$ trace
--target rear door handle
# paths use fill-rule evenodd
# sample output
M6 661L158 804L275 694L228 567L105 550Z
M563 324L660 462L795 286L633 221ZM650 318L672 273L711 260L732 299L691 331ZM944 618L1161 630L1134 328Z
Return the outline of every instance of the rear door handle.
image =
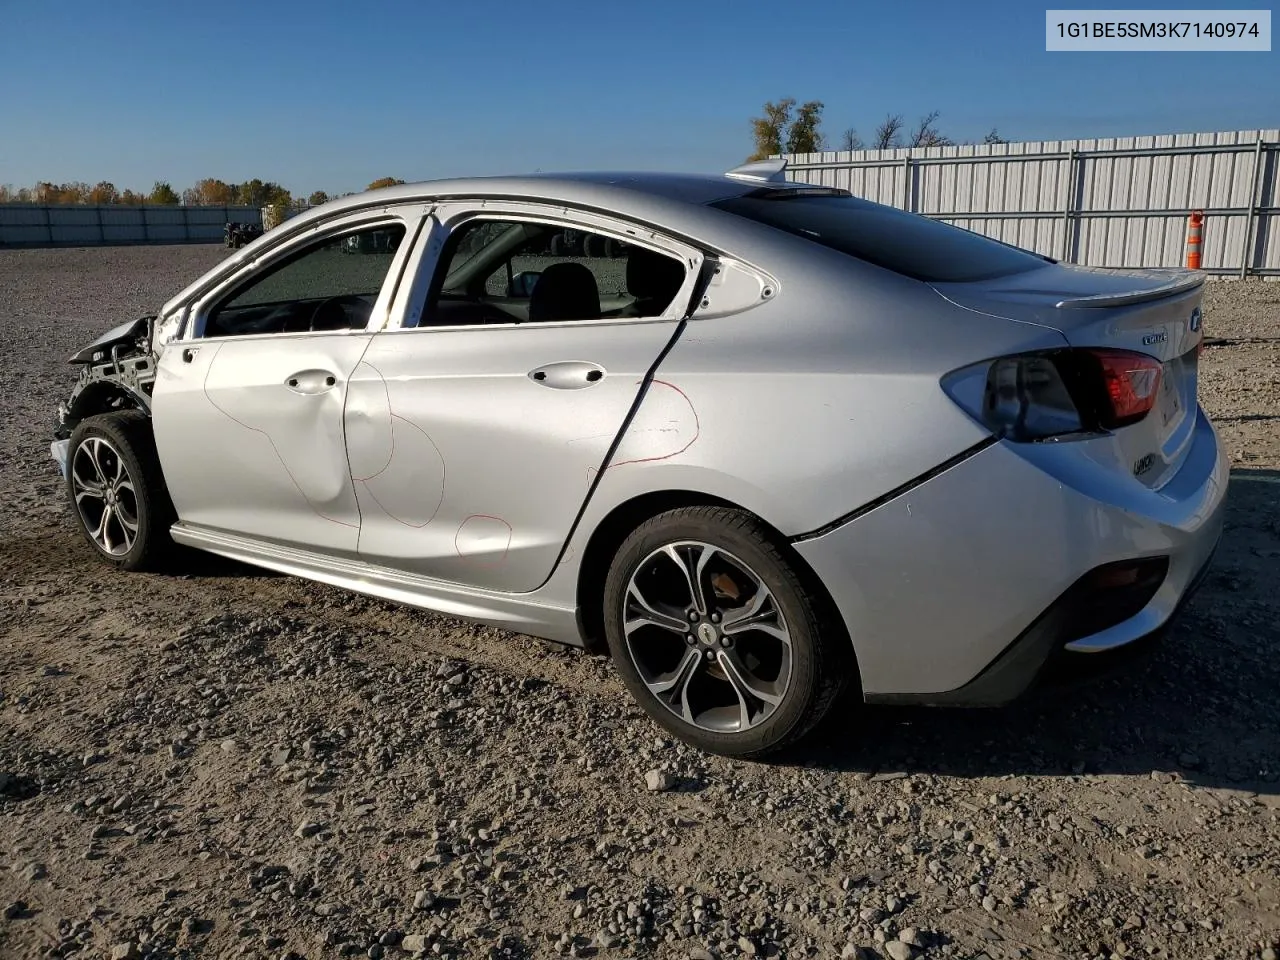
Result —
M337 382L336 376L329 371L317 369L299 371L285 379L286 387L296 393L304 395L315 395L323 393L335 387Z
M562 361L538 367L530 371L528 375L531 380L540 385L555 389L579 389L591 386L603 380L606 374L604 368L597 364L586 361Z

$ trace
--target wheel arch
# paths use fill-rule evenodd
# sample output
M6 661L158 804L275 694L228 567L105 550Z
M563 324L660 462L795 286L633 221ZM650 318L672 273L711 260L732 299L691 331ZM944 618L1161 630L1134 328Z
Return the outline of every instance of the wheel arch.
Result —
M69 432L81 421L90 416L127 409L137 409L150 417L150 399L143 394L113 380L103 378L89 380L81 390L71 397L67 405L66 427Z
M845 623L832 596L808 562L792 547L787 537L765 518L738 503L705 492L686 489L671 489L640 494L617 504L592 530L579 565L576 589L576 599L584 647L594 653L605 652L603 594L610 563L627 536L643 522L668 510L694 506L717 506L743 511L763 523L776 538L776 544L827 607L830 620L841 632L856 669L857 656Z

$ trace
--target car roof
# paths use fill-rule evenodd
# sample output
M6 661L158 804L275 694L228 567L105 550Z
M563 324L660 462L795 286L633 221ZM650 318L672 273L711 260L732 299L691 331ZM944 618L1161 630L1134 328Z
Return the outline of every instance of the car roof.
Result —
M331 200L286 222L329 216L364 207L419 201L485 197L557 201L576 206L605 208L624 215L644 216L656 205L668 208L681 204L704 205L764 187L782 189L812 186L773 178L733 176L734 171L722 175L637 171L582 171L428 180L394 185Z
M595 193L597 189L622 190L691 203L709 203L726 197L739 195L761 185L724 176L637 171L583 171L524 174L516 176L491 176L422 181L398 185L377 191L378 195L407 200L418 198L464 194L475 195L527 195L550 199L570 200L583 193ZM367 192L343 199L352 200L373 194Z

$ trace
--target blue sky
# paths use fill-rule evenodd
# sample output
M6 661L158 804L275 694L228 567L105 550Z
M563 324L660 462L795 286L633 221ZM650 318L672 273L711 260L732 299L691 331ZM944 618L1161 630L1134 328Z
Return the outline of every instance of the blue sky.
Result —
M351 191L384 174L411 180L456 175L598 168L724 170L751 152L749 122L765 100L788 96L825 102L824 130L833 142L848 125L867 135L888 111L916 117L939 109L943 131L956 139L978 139L994 125L1009 139L1047 139L1280 126L1280 53L1045 53L1044 5L1024 2L803 3L701 2L694 0L401 2L397 0L267 0L215 3L0 0L0 183L104 179L140 190L163 178L180 191L202 177L278 180L296 193Z

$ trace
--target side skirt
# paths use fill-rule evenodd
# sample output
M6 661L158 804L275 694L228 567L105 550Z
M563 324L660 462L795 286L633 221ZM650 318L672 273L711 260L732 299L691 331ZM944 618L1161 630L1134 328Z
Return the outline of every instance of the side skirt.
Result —
M169 532L176 543L261 567L442 614L482 622L492 626L576 646L583 646L575 608L555 606L527 595L513 595L434 580L359 561L337 558L179 523Z

